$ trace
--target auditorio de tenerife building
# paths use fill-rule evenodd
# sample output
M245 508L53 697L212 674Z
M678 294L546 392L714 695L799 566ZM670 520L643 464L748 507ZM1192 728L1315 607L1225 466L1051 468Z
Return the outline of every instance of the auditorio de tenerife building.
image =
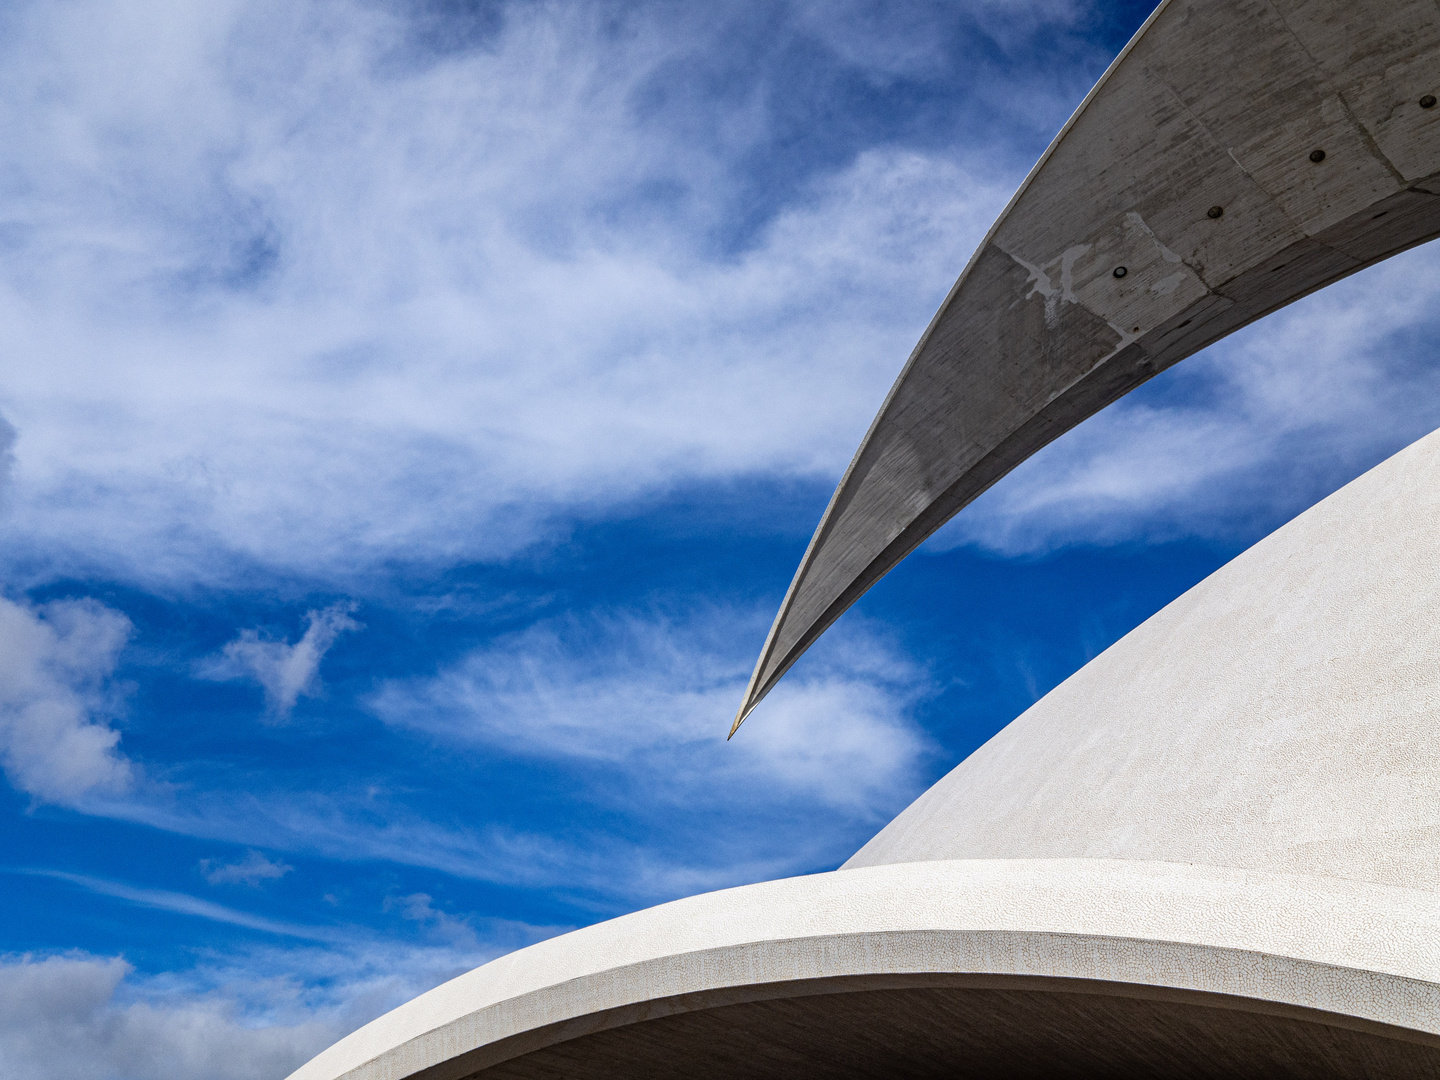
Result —
M441 986L348 1036L295 1073L293 1079L988 1077L1440 1077L1440 433L1416 443L1257 544L1081 669L928 791L837 871L696 896L600 924L510 954ZM1046 153L980 247L906 365L825 513L767 640L739 719L850 604L944 521L1038 448L1150 377L1237 328L1337 279L1440 233L1440 9L1435 0L1166 0L1120 55Z

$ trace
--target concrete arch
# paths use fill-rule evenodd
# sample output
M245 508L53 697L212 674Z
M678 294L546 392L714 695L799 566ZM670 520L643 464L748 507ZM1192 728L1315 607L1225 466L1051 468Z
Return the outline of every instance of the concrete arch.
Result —
M543 942L460 976L351 1034L293 1074L292 1080L520 1080L524 1078L902 1076L1431 1077L1440 1075L1440 470L1440 432L1403 451L1262 541L1092 661L919 799L839 871L687 898ZM1419 105L1440 74L1440 23L1432 0L1166 0L1107 73L1012 202L921 341L830 505L772 631L740 718L842 610L952 513L1045 442L1171 363L1304 293L1440 232L1440 109Z
M503 957L420 997L346 1038L293 1075L293 1080L460 1080L465 1077L820 1076L910 1075L1039 1076L1440 1076L1440 739L1435 738L1440 666L1440 432L1390 459L1256 545L1097 657L920 798L839 871L696 896L587 928Z
M1164 0L1078 108L996 222L912 353L827 508L768 635L731 733L833 620L943 523L1038 449L1159 372L1254 320L1375 262L1440 234L1440 19L1431 0Z
M958 1061L1017 1075L997 1054L1028 1053L1043 1075L1110 1074L1119 1063L1161 1076L1240 1076L1236 1066L1272 1075L1361 1076L1379 1062L1390 1076L1430 1076L1440 1069L1440 914L1430 893L1294 875L1268 875L1192 865L1098 860L963 860L880 866L776 881L689 898L587 928L509 955L431 991L335 1045L292 1076L292 1080L458 1080L470 1077L837 1076L954 1075ZM1371 932L1378 919L1392 929L1382 938Z

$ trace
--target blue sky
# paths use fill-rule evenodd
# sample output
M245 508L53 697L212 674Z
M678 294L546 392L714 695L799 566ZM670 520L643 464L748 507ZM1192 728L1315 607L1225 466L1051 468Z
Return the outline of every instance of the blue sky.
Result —
M769 622L829 494L915 339L1024 173L1148 9L1089 0L681 3L15 0L0 12L0 807L0 1076L74 1080L281 1077L337 1036L441 980L503 952L567 929L696 891L835 867L920 791L1078 666L1256 539L1440 422L1440 256L1422 247L1300 303L1175 368L1052 445L988 493L865 597L793 671L728 745L723 739Z

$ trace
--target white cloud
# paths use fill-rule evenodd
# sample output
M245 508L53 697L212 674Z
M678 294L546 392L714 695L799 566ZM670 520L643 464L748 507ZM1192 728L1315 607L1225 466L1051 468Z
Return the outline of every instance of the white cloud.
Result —
M451 559L507 553L533 540L553 512L585 512L682 479L762 472L835 474L845 463L893 375L1024 165L1004 148L944 152L873 146L823 171L742 250L717 249L716 234L750 211L734 201L768 132L763 87L719 108L720 142L692 139L684 123L640 109L647 88L700 47L691 35L637 13L625 34L574 5L515 5L488 47L422 63L396 53L407 27L378 4L108 4L31 5L9 25L0 61L0 154L12 257L0 268L0 350L16 359L0 380L0 403L19 431L8 550L58 566L96 567L150 582L234 575L255 564L343 577L395 559Z
M798 19L821 41L877 79L930 72L954 60L944 50L944 36L934 33L936 10L952 7L943 0L895 5L878 4L868 0L801 0L796 6ZM972 0L963 7L963 16L1004 52L1022 51L1036 32L1055 32L1072 26L1093 9L1074 0ZM1011 93L1009 85L975 86L971 91L978 97ZM1073 72L1072 77L1084 78L1083 72ZM1078 86L1081 95L1089 87ZM1032 84L1032 93L1041 90Z
M0 511L4 510L7 505L15 462L13 449L16 438L15 428L0 415Z
M385 910L398 910L405 919L422 925L437 939L453 947L469 950L479 949L479 938L473 925L467 920L436 908L430 895L425 893L416 893L405 896L390 898L385 905Z
M749 655L739 647L758 640L759 621L720 610L680 620L626 616L574 617L546 622L475 652L432 678L384 684L370 704L385 721L454 743L485 743L518 755L595 763L637 778L652 800L682 800L692 807L743 797L755 805L799 800L868 817L898 808L895 802L911 791L929 744L908 714L928 689L925 673L903 658L883 636L858 622L838 629L771 696L734 741L725 738L749 673Z
M1 406L19 431L3 550L38 574L97 570L150 584L241 576L256 565L339 580L399 561L502 557L542 535L556 517L590 513L679 481L759 473L837 477L928 317L1026 166L1035 141L1083 91L1096 57L1039 70L1020 42L1075 26L1088 7L1065 0L990 0L967 7L968 32L1000 51L965 97L1015 111L990 142L911 149L882 140L814 170L788 203L755 208L736 201L775 122L767 103L784 89L763 82L687 115L644 107L667 76L719 42L725 21L631 5L618 34L606 14L561 4L512 5L486 46L422 58L405 50L413 26L384 5L240 0L204 5L78 2L19 8L0 47L0 169L6 206L0 279ZM1021 552L1079 540L1211 531L1278 499L1293 508L1374 455L1388 432L1438 419L1372 342L1432 322L1437 276L1427 250L1403 256L1408 272L1382 267L1248 333L1258 360L1227 346L1196 361L1224 385L1224 409L1121 406L994 490L943 539ZM955 5L915 4L877 19L873 5L793 3L781 29L880 85L942 66L933 28ZM737 248L715 239L747 214L766 223Z
M292 871L293 867L278 860L272 861L260 852L251 849L242 861L227 864L212 860L200 860L199 867L203 877L211 885L242 884L254 887L265 881L278 879Z
M118 795L131 787L137 774L133 765L117 749L121 734L109 724L116 710L115 689L108 681L132 628L125 616L92 600L64 600L33 607L0 598L0 761L11 786L41 800L70 805L88 795Z
M0 1075L35 1080L280 1080L342 1033L332 1018L306 1019L290 1025L252 1026L243 1023L233 1002L217 995L185 995L176 1000L126 1000L124 984L132 969L124 960L74 954L41 958L21 957L0 963Z
M220 654L200 664L198 672L202 677L220 680L250 678L262 686L270 715L282 719L289 715L301 695L312 696L320 692L318 670L323 657L341 633L361 629L362 625L349 617L357 605L351 603L342 603L306 613L307 629L295 644L263 638L259 629L243 629L238 638L224 646Z
M337 936L335 932L327 928L286 923L241 911L182 893L169 890L134 887L123 882L55 870L32 869L12 871L63 881L94 893L146 908L154 909L282 936L320 940L334 940Z
M432 941L419 943L357 930L331 934L323 944L238 946L223 954L204 949L200 963L186 970L139 973L122 958L82 954L0 956L0 1077L44 1080L280 1080L341 1036L421 993L506 952L570 928L533 926L503 919L460 918L437 910L427 896L417 894L393 904L400 923L417 924ZM160 908L204 916L161 902Z

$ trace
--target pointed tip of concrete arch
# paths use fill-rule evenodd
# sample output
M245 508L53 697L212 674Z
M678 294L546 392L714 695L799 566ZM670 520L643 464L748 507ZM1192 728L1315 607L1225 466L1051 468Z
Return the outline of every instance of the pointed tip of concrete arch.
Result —
M747 690L741 705L734 719L726 739L727 743L732 739L746 719L763 698L764 694L756 695L753 690L754 682L754 675L750 686Z
M1166 368L1260 317L1338 279L1440 234L1440 112L1417 104L1431 92L1440 35L1431 4L1413 0L1257 6L1221 0L1202 6L1162 3L1116 59L1042 157L969 263L902 370L825 512L770 631L731 733L816 639L858 598L953 515L1043 446Z

